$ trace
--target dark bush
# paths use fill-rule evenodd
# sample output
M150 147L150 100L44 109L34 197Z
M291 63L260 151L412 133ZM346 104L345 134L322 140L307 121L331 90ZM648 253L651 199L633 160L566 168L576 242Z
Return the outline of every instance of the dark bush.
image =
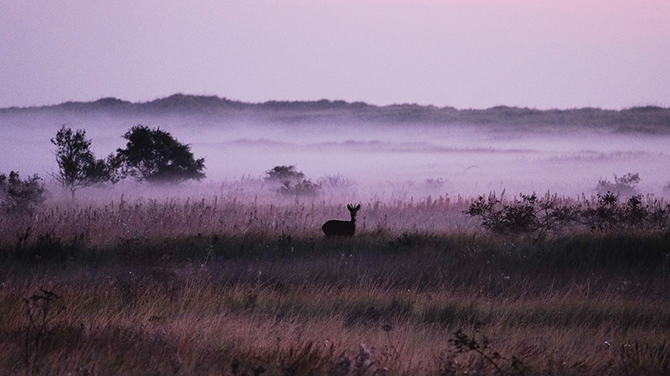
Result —
M595 203L586 202L585 207L579 211L579 218L582 223L587 225L593 230L603 231L614 230L641 230L646 231L663 230L667 230L670 223L670 205L657 200L650 199L643 203L642 195L636 195L629 197L625 203L621 203L618 196L610 192L604 195L598 195Z
M306 195L308 196L317 194L321 188L321 184L315 184L309 179L304 178L304 173L296 170L295 166L291 165L289 166L275 166L273 169L266 171L266 176L265 180L272 183L280 183L281 185L277 191L279 194L297 196Z
M567 226L577 227L581 226L594 231L632 230L639 231L663 231L668 230L670 223L670 205L658 199L651 199L643 200L641 195L630 196L626 202L620 203L619 196L609 191L606 195L598 195L595 201L588 201L578 202L561 200L556 196L547 195L542 198L537 198L535 194L531 195L520 195L520 199L515 198L510 202L506 202L502 197L498 199L495 194L490 194L487 199L480 195L472 204L466 212L470 216L481 218L481 226L493 232L500 233L522 233L558 231Z
M637 185L640 181L639 173L628 173L620 177L614 175L614 184L608 180L600 179L594 191L601 195L604 195L611 192L617 195L630 196L637 193Z
M520 194L520 198L515 198L509 203L504 203L504 192L499 199L493 192L486 198L479 196L470 206L466 213L474 217L480 217L482 226L488 230L498 233L527 233L539 230L546 231L558 229L570 221L575 215L574 208L561 206L557 196L552 196L548 194L542 198L538 198L535 194L529 195Z
M3 212L8 214L17 213L30 213L45 200L44 194L45 189L40 177L36 174L25 180L21 180L18 172L11 171L9 176L0 173L0 208Z
M313 183L308 179L303 179L302 181L295 183L290 182L292 181L285 181L279 189L278 193L286 195L305 196L312 196L317 194L321 188L321 185Z

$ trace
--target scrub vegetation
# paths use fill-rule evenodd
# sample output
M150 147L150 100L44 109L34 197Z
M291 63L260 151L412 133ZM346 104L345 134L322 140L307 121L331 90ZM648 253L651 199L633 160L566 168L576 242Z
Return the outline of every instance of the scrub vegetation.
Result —
M18 172L12 171L8 175L0 174L0 210L5 214L20 214L29 213L35 210L35 208L45 201L45 189L40 177L35 174L27 179L22 180Z
M486 206L490 199L441 196L404 200L369 197L327 186L316 196L286 196L259 179L197 188L185 195L146 185L152 192L108 198L51 199L31 212L0 216L0 368L3 374L310 375L661 375L670 373L670 264L670 235L667 224L656 226L595 226L566 222L561 226L541 227L545 216L535 208L551 203L552 210L571 208L600 214L629 212L632 205L641 210L667 210L666 202L636 195L636 204L614 195L575 199L556 196L496 197L489 211ZM319 228L327 219L348 219L345 202L361 202L355 237L326 239ZM498 231L482 222L483 214L530 218L528 231Z
M66 190L65 196L35 175L21 180L17 171L0 175L0 374L38 375L467 375L670 375L670 205L665 199L640 193L640 175L636 172L599 180L591 196L492 193L468 198L444 193L463 184L434 176L420 185L386 183L392 192L371 193L340 174L311 179L293 165L277 165L260 177L214 183L196 183L204 178L205 162L166 131L137 124L121 136L127 143L105 159L97 159L84 131L62 126L51 141L59 171L51 177ZM504 107L478 111L405 105L380 107L339 101L242 103L219 98L177 95L139 105L108 98L90 104L66 103L53 108L1 110L0 114L73 112L115 114L205 114L214 118L270 119L280 123L360 119L372 123L471 124L524 130L575 126L624 132L667 134L668 109L649 107L615 111L593 109L541 111ZM523 153L511 144L500 151L438 145L440 159L465 153L460 178L475 180L489 159L476 159L479 154L508 155ZM341 140L346 150L386 148L385 167L394 166L392 157L433 146L427 142L412 143L403 136L402 143ZM601 158L601 154L556 155L555 167L579 158ZM296 145L259 141L264 149L291 150ZM327 156L334 144L318 142L311 147ZM246 141L240 140L247 162L254 163ZM321 226L329 220L330 234L351 236L326 237ZM354 155L346 164L364 159Z

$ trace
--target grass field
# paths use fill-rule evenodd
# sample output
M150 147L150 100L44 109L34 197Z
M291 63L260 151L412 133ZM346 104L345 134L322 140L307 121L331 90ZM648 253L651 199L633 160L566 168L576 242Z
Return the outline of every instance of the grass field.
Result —
M193 375L459 375L463 374L590 375L670 375L670 235L666 231L566 232L552 234L494 235L479 229L477 221L463 214L472 200L444 196L402 199L335 195L310 198L278 198L276 194L224 189L218 192L144 198L124 196L101 200L51 201L31 216L0 216L0 374L81 375ZM356 236L349 239L325 239L319 226L328 219L348 219L347 202L361 202Z

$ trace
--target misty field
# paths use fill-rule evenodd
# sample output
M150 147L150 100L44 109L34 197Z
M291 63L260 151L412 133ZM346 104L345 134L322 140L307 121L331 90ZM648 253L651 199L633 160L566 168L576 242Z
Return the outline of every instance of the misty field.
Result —
M480 228L478 220L465 214L474 199L441 195L398 198L342 192L325 193L314 197L286 197L246 184L230 184L176 192L166 189L147 193L83 192L76 201L52 199L31 215L0 217L0 374L109 375L113 374L320 375L454 375L466 374L613 375L661 375L670 373L670 234L665 230L602 231L570 227L547 233L493 234ZM327 239L319 226L329 219L348 219L347 203L361 204L355 237ZM579 200L555 197L560 202Z

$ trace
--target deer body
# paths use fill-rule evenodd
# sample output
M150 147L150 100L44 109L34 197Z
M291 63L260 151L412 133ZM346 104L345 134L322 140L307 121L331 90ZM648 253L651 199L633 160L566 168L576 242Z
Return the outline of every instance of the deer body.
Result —
M356 213L360 208L360 204L355 207L351 205L347 205L347 209L348 209L351 215L351 221L334 220L330 220L325 223L322 227L322 231L325 233L326 237L342 236L343 237L351 237L355 234L356 220Z

